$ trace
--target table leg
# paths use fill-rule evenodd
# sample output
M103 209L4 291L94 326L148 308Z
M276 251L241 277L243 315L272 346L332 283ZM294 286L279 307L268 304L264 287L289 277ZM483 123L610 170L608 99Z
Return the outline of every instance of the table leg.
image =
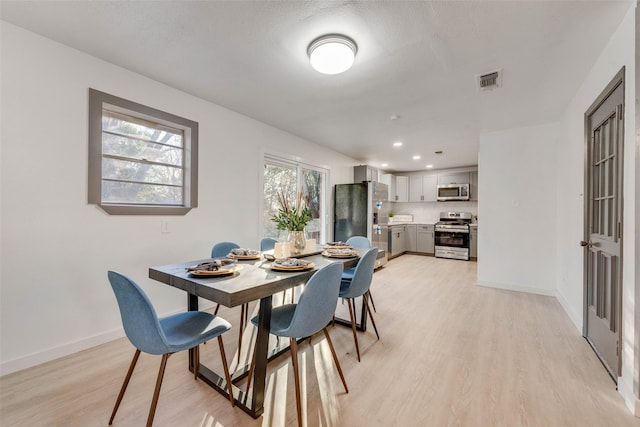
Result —
M198 296L188 293L187 294L188 311L198 311ZM195 368L194 363L194 357L195 349L188 349L189 357L189 370L193 373Z
M257 342L255 348L256 353L255 358L255 366L253 383L253 387L251 393L251 398L252 402L251 407L253 413L258 415L263 413L264 409L264 400L266 381L266 371L268 359L268 346L270 325L271 321L272 297L268 296L260 300L260 304L258 318L258 329L256 338Z

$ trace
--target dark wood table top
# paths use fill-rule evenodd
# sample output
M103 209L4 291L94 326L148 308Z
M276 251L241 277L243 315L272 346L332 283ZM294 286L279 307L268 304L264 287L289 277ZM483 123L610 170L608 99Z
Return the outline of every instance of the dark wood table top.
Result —
M339 258L329 258L319 254L304 257L304 259L313 262L315 266L313 269L305 271L278 271L270 269L271 263L263 259L257 260L238 260L236 264L241 268L232 275L219 277L196 277L187 272L185 268L194 266L211 259L198 260L154 267L149 268L149 277L160 282L183 290L193 295L210 300L228 307L233 307L269 296L284 290L306 283L315 271L332 262L342 262L345 269L351 268L358 264L359 257L343 259ZM360 257L367 249L355 249Z

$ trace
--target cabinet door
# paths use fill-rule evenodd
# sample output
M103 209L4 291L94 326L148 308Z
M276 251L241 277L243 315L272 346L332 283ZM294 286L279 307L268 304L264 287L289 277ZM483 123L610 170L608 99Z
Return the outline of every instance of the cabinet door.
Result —
M417 225L405 225L405 250L411 252L416 252L416 235Z
M396 187L395 200L398 202L408 202L409 180L409 176L396 176Z
M425 175L422 177L422 181L423 201L428 202L433 202L437 201L437 175L433 174L431 175Z
M417 252L421 253L430 254L435 254L434 225L418 225L416 234L417 246Z
M423 175L414 175L410 177L409 184L409 202L419 202L424 200L423 185Z
M470 177L471 175L470 188L470 200L474 201L478 201L478 173L476 170L475 172L471 172Z
M438 174L438 184L470 184L470 172L458 172L456 173L448 173Z
M470 249L469 254L471 258L477 258L477 227L471 227L470 238Z

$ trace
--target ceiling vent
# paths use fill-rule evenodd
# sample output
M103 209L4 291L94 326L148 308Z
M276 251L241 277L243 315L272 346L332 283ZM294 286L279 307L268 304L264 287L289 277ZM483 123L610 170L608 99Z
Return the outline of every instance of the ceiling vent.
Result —
M489 91L498 88L502 86L502 70L500 69L476 76L476 79L478 91Z

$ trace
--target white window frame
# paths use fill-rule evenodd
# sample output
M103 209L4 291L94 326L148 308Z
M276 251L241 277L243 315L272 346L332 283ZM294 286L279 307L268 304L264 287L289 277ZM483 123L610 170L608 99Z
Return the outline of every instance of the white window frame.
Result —
M184 215L197 206L198 146L198 123L184 118L89 88L89 125L88 198L89 204L95 204L109 214L116 215ZM184 173L182 186L183 198L181 205L165 205L132 203L115 203L102 201L102 184L103 180L102 167L103 154L102 127L103 110L110 110L131 117L133 121L141 120L182 130L184 134L184 162L183 167Z
M328 236L329 205L331 197L329 193L330 170L323 167L299 161L297 157L281 155L264 152L261 158L260 192L259 197L260 212L264 212L264 169L266 164L278 164L287 167L293 167L297 169L296 175L297 179L296 188L300 189L301 185L302 170L305 169L316 171L324 174L321 190L322 194L320 208L320 238L326 241L329 237ZM262 221L263 215L260 215L260 232L263 237L266 231Z

